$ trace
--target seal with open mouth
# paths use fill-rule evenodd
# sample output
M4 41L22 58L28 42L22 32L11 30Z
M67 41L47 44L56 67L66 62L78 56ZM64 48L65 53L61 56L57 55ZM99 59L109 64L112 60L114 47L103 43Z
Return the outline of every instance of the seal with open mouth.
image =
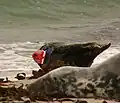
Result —
M74 66L83 67L87 67L91 66L91 63L92 65L94 59L101 53L105 50L110 47L111 43L105 44L99 44L95 42L85 43L81 43L67 44L60 42L50 42L52 43L47 43L44 45L38 50L34 52L32 56L35 61L40 67L42 70L37 71L39 72L33 71L34 76L35 75L38 75L42 73L42 72L46 73L52 70L62 66Z

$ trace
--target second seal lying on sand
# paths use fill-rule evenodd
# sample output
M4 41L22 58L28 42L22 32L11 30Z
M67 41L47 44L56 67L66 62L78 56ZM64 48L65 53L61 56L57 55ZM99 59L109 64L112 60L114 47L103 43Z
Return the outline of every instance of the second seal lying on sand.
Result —
M67 44L60 42L53 42L51 43L47 43L40 48L40 49L35 52L34 52L32 56L35 61L41 68L38 72L34 71L33 72L34 77L39 77L44 74L45 74L50 71L59 67L64 66L74 66L83 67L87 67L91 66L91 63L92 65L94 59L101 53L105 50L110 47L111 43L107 44L99 44L95 42L85 43Z
M50 72L43 76L39 78L34 82L28 85L27 88L28 92L30 93L30 97L33 98L41 98L45 99L45 97L55 98L66 97L77 97L79 98L86 97L96 98L96 97L100 98L113 99L120 100L120 53L116 55L107 60L99 65L95 67L77 67L67 66L61 67Z

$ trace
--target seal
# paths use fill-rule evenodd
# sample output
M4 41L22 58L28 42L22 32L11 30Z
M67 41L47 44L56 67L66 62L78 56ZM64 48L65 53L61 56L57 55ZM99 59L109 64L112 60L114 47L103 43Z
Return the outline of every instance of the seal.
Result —
M83 97L100 98L113 99L120 100L120 59L120 53L116 55L107 60L99 65L95 67L79 67L67 66L61 67L52 71L39 78L35 81L27 86L27 90L30 94L30 97L33 98L38 98L42 99L46 97L50 98L73 97L77 97L81 98Z
M109 48L111 44L112 43L104 44L99 44L95 42L83 43L66 44L61 42L50 42L52 43L47 43L44 45L38 50L34 52L32 56L33 58L44 72L45 72L44 74L48 73L50 71L55 69L59 67L66 66L71 66L86 67L90 67L96 57L105 50ZM37 73L36 74L38 74L38 77L40 77L39 73ZM42 62L40 61L44 60L44 62ZM34 72L33 70L34 74L35 74L35 70ZM46 55L43 55L44 54ZM41 74L41 71L40 72Z

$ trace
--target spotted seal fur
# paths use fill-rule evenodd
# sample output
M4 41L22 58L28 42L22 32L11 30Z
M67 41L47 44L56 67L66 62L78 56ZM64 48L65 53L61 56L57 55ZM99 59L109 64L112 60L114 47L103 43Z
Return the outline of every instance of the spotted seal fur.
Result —
M100 97L98 98L114 99L119 100L120 98L120 53L116 55L107 60L99 65L95 67L77 67L67 66L61 67L50 72L43 76L39 78L34 82L28 85L27 88L28 92L30 93L30 97L34 97L32 96L39 98L43 97L43 98L47 96L48 97L53 97L57 98L66 97L91 97L95 98Z

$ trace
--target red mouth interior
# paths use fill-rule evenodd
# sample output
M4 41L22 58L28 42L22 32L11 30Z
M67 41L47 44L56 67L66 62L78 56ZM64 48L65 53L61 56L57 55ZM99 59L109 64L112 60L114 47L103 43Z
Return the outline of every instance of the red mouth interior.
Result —
M45 56L45 51L43 50L36 50L38 51L34 52L32 56L36 63L41 64L45 63L44 62Z

